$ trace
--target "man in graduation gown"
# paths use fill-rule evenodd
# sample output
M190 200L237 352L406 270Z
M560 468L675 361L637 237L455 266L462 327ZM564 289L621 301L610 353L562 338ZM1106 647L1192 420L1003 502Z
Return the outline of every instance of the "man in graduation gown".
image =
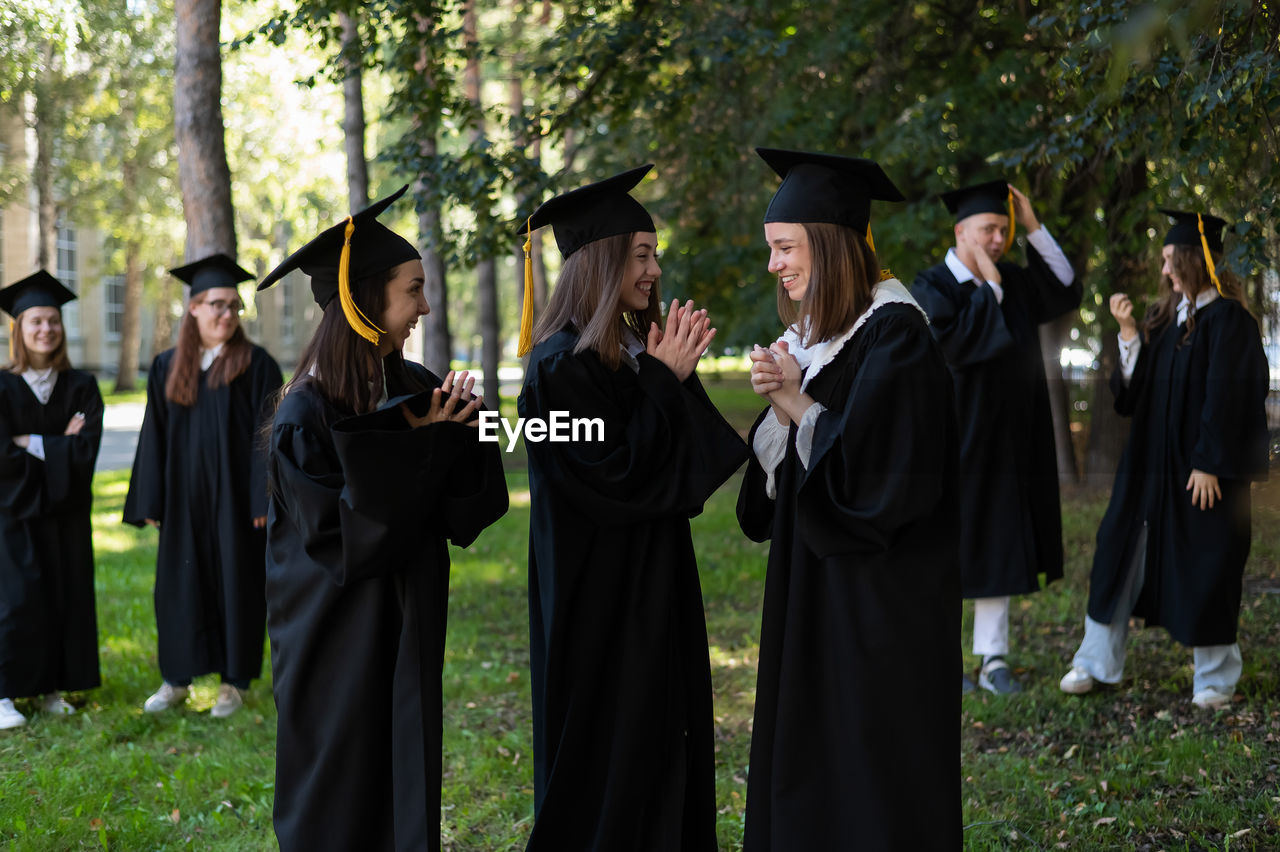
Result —
M1127 296L1113 295L1113 310L1121 321L1120 361L1110 380L1118 414L1132 418L1129 439L1116 474L1110 502L1099 529L1091 577L1084 639L1059 687L1067 693L1087 693L1097 682L1118 683L1123 676L1129 615L1143 617L1147 626L1163 625L1174 639L1194 649L1193 703L1208 710L1229 704L1243 668L1237 633L1242 577L1251 544L1251 482L1267 479L1268 436L1265 406L1269 383L1267 363L1256 319L1248 312L1240 283L1205 266L1222 253L1224 220L1209 215L1165 210L1176 219L1166 237L1164 251L1185 247L1205 258L1196 281L1180 280L1165 293L1163 322L1154 310L1139 335ZM1196 478L1209 478L1216 491L1202 499ZM1176 264L1166 262L1166 269L1178 275Z
M527 848L531 852L614 852L652 850L707 852L716 848L712 693L703 605L689 521L746 457L744 441L716 410L693 371L683 379L635 339L614 368L579 343L583 329L570 323L534 345L518 407L521 417L547 419L556 411L603 422L603 439L528 444L531 499L529 589L534 755L535 823ZM649 215L626 193L649 168L643 167L550 200L530 219L532 227L550 223L565 257L600 239L655 231ZM597 281L600 308L609 322L620 322L616 281Z
M214 716L228 715L241 705L240 692L261 675L266 611L263 575L267 505L265 455L258 436L266 406L282 384L281 368L265 349L248 342L240 329L215 349L205 348L197 314L236 312L235 284L254 276L218 253L170 271L191 286L191 304L176 346L155 356L147 379L147 403L123 513L124 522L140 527L151 523L159 528L155 593L159 668L165 684L144 705L152 713L183 703L192 678L215 672L223 677ZM168 398L169 376L184 358L198 359L199 377L193 405ZM237 344L249 347L248 364L240 374L215 388L210 381L215 361L227 357ZM184 351L183 334L199 335L194 352ZM200 298L215 289L231 300L225 304Z
M1008 665L1010 596L1038 591L1042 573L1047 583L1061 577L1063 562L1060 506L1052 419L1037 326L1078 308L1082 289L1061 248L1036 217L1028 197L1003 181L994 181L945 193L942 199L955 218L955 243L942 263L918 273L911 292L926 311L954 378L960 428L960 565L963 597L975 599L973 652L983 658L977 684L1000 695L1021 690ZM1026 229L1028 265L1024 267L999 259L1011 246L1017 224ZM973 682L962 674L962 691L973 690Z

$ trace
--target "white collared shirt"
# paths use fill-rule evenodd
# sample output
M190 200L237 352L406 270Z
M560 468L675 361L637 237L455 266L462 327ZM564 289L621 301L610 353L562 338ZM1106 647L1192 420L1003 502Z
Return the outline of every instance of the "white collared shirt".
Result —
M1127 386L1136 368L1136 363L1141 347L1141 334L1129 341L1119 338L1119 361L1123 382ZM1201 292L1196 299L1196 311L1200 310L1218 298L1219 294L1216 289L1212 288ZM1190 300L1184 295L1176 309L1176 325L1180 326L1185 323L1189 312Z
M29 368L21 375L42 405L47 405L50 399L58 378L58 372L51 367L41 370ZM35 457L44 460L45 456L42 435L32 434L27 437L29 441L26 451Z
M208 370L214 361L220 354L223 348L224 344L220 344L210 349L202 349L201 354L201 368L202 372Z
M1042 226L1036 230L1026 234L1028 242L1039 253L1055 276L1065 286L1070 286L1074 280L1074 271L1061 248L1046 227ZM946 256L945 263L959 284L978 280L974 274L959 258L954 248L950 248ZM994 293L998 303L1002 302L1004 294L1002 285L995 282L986 282Z

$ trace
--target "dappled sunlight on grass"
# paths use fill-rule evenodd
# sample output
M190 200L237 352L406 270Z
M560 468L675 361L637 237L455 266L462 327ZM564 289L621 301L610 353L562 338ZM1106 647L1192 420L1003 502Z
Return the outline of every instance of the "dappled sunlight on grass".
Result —
M103 529L99 526L102 522L99 516L95 515L94 523L97 528L93 535L93 545L95 554L108 553L122 554L128 553L141 545L136 531L128 528L113 529L109 528Z

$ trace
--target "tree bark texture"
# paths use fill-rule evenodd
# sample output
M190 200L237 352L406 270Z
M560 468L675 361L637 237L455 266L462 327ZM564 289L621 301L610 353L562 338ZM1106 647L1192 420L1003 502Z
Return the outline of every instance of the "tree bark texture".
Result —
M425 275L424 292L431 311L422 321L424 365L442 378L449 369L452 358L452 343L448 315L447 271L440 251L443 238L441 212L438 202L432 201L419 212L419 231ZM421 152L424 158L435 157L437 150L434 127L436 122L433 117L423 117L423 141ZM415 185L415 195L422 197L426 195L426 178L422 177Z
M218 251L236 257L236 242L231 191L231 178L226 155L221 105L220 0L175 0L176 28L174 93L174 122L178 153L179 177L187 232L186 257L189 262Z
M116 386L116 392L134 390L139 364L141 303L142 299L142 270L141 247L137 239L128 239L124 247L125 259L124 296L122 308ZM137 164L131 156L126 156L122 164L122 209L131 214L137 210L138 181Z
M501 332L498 303L496 264L494 258L480 259L477 264L477 305L479 330L481 338L481 360L484 383L483 397L495 409L500 401L498 370L501 357ZM477 24L476 0L466 0L464 11L464 37L467 47L467 57L464 77L465 95L476 110L477 116L471 134L473 144L478 146L484 139L485 130L481 111L483 107L481 96L482 78L480 63ZM488 210L476 209L477 228L482 231L487 228Z
M53 77L57 72L55 65L57 58L52 43L47 41L43 44L45 73L49 77L36 86L33 112L34 132L36 139L36 152L34 178L37 200L37 266L57 275L56 239L57 235L57 205L54 197L53 152L56 133L54 122L57 111L52 102Z
M369 182L365 146L366 125L363 105L362 82L362 62L363 50L357 22L345 12L338 12L338 18L342 33L342 60L346 69L343 86L344 98L344 118L343 123L347 168L347 178L350 211L354 213L367 206L369 198Z

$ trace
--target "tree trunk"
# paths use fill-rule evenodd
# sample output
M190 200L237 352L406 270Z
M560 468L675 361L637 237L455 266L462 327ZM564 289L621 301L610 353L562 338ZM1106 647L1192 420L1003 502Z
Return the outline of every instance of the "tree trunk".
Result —
M481 360L484 382L483 397L495 410L500 402L498 371L501 357L501 331L498 304L496 265L494 258L488 257L477 262L477 302L479 329L482 341ZM476 110L477 115L472 131L472 145L478 148L483 142L485 131L481 111L483 107L481 97L482 80L477 29L476 0L466 0L463 25L467 54L464 81L466 96ZM477 230L483 233L489 226L488 209L476 209Z
M178 155L178 168L186 228L186 259L193 260L217 252L237 256L230 174L225 151L224 126L221 108L220 0L175 0L176 31L174 85L174 121Z
M169 348L172 344L174 322L170 307L178 299L177 284L176 279L169 275L165 275L162 279L156 311L154 317L151 359L157 354Z
M347 165L347 177L350 211L354 213L368 206L369 192L368 170L364 144L366 128L362 92L362 61L363 51L357 22L345 12L338 12L338 18L342 32L342 61L347 69L344 79L344 117L343 124Z
M1074 316L1067 314L1039 327L1039 336L1046 375L1051 410L1059 480L1061 484L1074 484L1079 482L1079 474L1071 432L1071 405L1069 388L1063 377L1061 362L1061 350L1068 339Z
M57 228L57 208L54 193L53 159L56 131L53 125L56 112L52 100L54 64L57 60L52 41L43 44L45 74L49 76L36 87L33 106L34 132L36 139L36 153L34 178L37 200L37 267L45 269L56 276L58 272L56 248Z
M423 359L425 367L442 377L449 371L452 357L452 343L448 317L448 294L446 270L441 252L443 237L441 212L438 201L430 201L425 207L419 206L419 231L425 275L424 293L431 311L422 321L423 335ZM429 132L423 131L422 157L429 158L437 155L437 146L434 129ZM426 179L421 177L415 186L415 196L426 197ZM435 127L435 117L423 116L422 121L424 127Z
M142 294L141 247L137 238L126 239L124 248L125 254L124 298L122 307L117 371L116 392L133 390L135 386L139 360L140 338L140 321ZM127 215L134 215L138 207L138 183L137 164L131 156L126 156L122 164L121 177L121 210ZM132 119L132 103L126 102L125 109Z
M117 368L116 393L135 389L139 362L140 340L140 322L142 295L141 248L137 240L129 240L125 246L125 273L124 298L121 319L119 358Z
M1101 308L1101 331L1102 351L1099 361L1099 369L1091 378L1089 435L1085 469L1085 483L1092 488L1110 487L1128 436L1130 421L1115 414L1113 397L1109 388L1109 378L1118 363L1119 351L1116 335L1117 329L1107 307L1110 295L1117 292L1138 293L1143 289L1144 276L1149 275L1144 257L1114 247L1109 256L1108 268L1103 272L1110 287L1099 287L1103 300ZM1114 180L1108 185L1103 210L1122 211L1130 197L1139 197L1145 190L1147 178L1147 162L1142 156L1121 166ZM1128 245L1119 232L1109 235L1109 244L1115 247ZM1119 226L1109 225L1108 232L1116 232Z
M540 232L532 236L530 254L532 269L532 286L533 320L535 324L546 303L545 263L542 248L542 236ZM513 54L509 90L509 108L512 115L523 115L525 95L522 79L522 68L523 56L518 52ZM524 305L524 254L522 241L517 243L514 254L516 265L517 316L522 316ZM527 150L532 164L540 163L541 137L530 131L515 139L516 148ZM512 0L512 18L511 41L519 47L523 31L522 0ZM521 198L518 205L518 215L530 216L538 200L530 195ZM549 15L549 10L544 7L543 16Z

